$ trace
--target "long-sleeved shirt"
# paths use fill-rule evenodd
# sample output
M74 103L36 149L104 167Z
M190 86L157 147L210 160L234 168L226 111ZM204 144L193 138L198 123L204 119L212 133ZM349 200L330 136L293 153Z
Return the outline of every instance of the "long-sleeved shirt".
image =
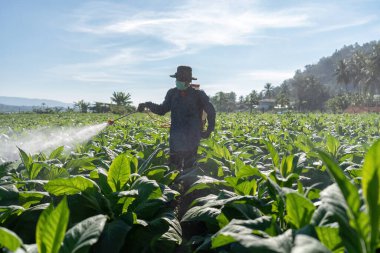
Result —
M151 102L146 102L146 107L150 109L154 114L163 115L170 111L171 111L171 124L169 142L170 148L172 152L185 151L191 151L197 148L199 145L201 137L202 125L202 117L203 109L207 114L207 118L208 126L207 131L212 132L215 126L215 119L216 113L214 108L205 92L201 90L196 90L190 87L183 91L176 88L173 88L168 91L162 104L158 105Z

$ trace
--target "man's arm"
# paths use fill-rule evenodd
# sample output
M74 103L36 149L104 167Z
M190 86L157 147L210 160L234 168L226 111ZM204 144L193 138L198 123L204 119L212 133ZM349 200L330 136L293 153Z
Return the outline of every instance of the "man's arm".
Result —
M205 138L207 138L214 129L215 128L215 124L216 112L214 107L211 103L208 96L206 95L204 91L200 91L202 106L203 104L203 109L207 114L207 118L208 126L206 132L202 133L202 137Z
M138 111L143 111L144 108L148 108L149 109L154 113L159 115L163 115L170 111L171 107L170 103L172 91L172 89L168 91L162 104L157 104L150 102L143 103L138 105Z

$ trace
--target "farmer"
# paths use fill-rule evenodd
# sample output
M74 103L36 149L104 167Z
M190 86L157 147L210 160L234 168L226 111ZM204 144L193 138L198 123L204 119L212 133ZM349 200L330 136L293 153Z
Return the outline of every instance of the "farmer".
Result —
M208 138L214 129L215 123L215 110L204 91L195 89L191 87L192 80L198 80L192 76L192 68L188 66L178 66L177 71L174 75L170 75L170 77L176 78L176 88L172 88L168 91L162 104L158 105L151 102L141 103L138 107L138 111L141 112L146 108L158 115L164 115L171 110L171 123L169 143L170 147L170 158L169 165L175 166L179 170L186 168L192 167L196 161L197 151L201 138ZM207 114L207 119L208 123L207 130L203 132L202 115L204 110Z

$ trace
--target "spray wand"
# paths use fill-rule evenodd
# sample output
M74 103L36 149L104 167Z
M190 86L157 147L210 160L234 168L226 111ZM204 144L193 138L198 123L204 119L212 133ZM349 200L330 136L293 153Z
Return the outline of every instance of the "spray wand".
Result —
M129 113L118 118L114 120L109 119L107 122L108 125L113 125L115 121L117 121L123 118L133 114L137 112L132 112L130 113Z

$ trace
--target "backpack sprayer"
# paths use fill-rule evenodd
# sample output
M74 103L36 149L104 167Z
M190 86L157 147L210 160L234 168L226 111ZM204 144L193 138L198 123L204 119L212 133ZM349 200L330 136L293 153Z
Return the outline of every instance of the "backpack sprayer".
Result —
M123 118L133 114L137 112L132 112L130 113L129 113L118 118L114 120L109 119L107 122L108 125L113 125L115 121L117 121Z

